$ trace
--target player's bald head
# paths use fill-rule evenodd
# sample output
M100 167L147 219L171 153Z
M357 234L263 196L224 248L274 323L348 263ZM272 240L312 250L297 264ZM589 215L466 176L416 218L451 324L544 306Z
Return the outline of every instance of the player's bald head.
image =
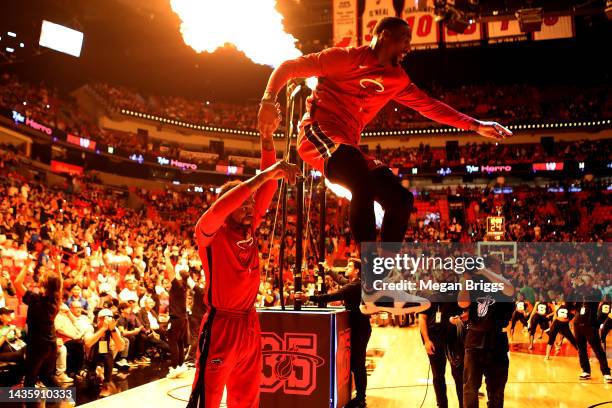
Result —
M384 30L390 31L395 34L403 30L410 30L409 24L404 20L398 17L384 17L377 23L373 30L373 34L377 35L381 34Z

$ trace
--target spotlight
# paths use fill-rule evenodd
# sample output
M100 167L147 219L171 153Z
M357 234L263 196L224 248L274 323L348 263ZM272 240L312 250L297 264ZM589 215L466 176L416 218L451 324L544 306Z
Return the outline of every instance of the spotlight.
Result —
M540 31L541 29L543 18L543 12L542 8L530 8L528 9L521 9L516 12L516 16L518 20L521 32L529 32Z

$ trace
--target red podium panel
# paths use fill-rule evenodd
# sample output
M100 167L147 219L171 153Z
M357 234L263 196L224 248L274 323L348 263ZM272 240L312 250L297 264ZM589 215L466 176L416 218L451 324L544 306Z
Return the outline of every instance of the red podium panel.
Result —
M336 308L321 309L317 308L304 308L300 311L287 310L283 311L279 308L258 309L262 335L262 363L261 408L322 408L327 407L334 408L343 406L350 400L350 330L348 324L348 314L344 309Z

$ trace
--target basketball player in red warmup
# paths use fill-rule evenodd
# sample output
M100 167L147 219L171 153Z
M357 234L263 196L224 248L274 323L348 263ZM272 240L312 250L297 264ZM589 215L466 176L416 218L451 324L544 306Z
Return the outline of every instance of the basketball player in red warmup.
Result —
M277 179L285 178L292 184L299 174L298 166L282 161L276 163L272 132L262 134L261 173L246 181L226 183L221 189L219 197L201 217L196 226L196 237L206 278L205 301L208 310L201 323L198 345L196 372L188 408L219 408L225 386L227 386L227 407L232 408L259 408L259 394L261 363L261 346L259 322L254 306L260 282L259 263L256 234L257 229L269 206L277 186Z
M397 17L385 17L375 26L371 45L345 48L335 47L284 62L271 74L259 111L258 125L259 131L270 133L276 128L276 119L279 114L276 99L278 92L290 79L316 76L320 81L307 102L307 113L301 122L298 140L298 152L305 162L324 173L330 181L347 187L352 193L349 222L356 243L376 241L376 234L373 201L378 201L385 210L381 234L382 242L402 242L407 229L413 198L409 191L401 186L400 181L388 167L361 152L358 146L362 130L390 100L394 100L414 109L432 120L466 130L472 130L486 137L500 139L512 135L509 130L495 122L482 122L459 112L419 90L399 64L410 50L411 31L407 22Z

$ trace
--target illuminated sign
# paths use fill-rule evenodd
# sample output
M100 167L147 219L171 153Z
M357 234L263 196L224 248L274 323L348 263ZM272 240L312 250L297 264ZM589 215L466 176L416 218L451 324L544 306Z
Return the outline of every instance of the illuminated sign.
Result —
M53 132L52 129L37 122L30 118L26 118L25 116L20 113L16 111L12 111L12 117L16 124L20 124L18 123L24 124L29 127L33 129L41 132L51 136Z
M440 176L444 176L448 175L452 173L452 171L451 169L447 167L448 168L443 168L439 169L436 173L440 175Z
M500 236L504 234L505 228L505 218L501 216L488 216L487 219L487 234L495 236Z
M84 170L83 167L59 161L51 160L51 171L58 173L65 173L73 175L82 175Z
M534 172L535 171L562 171L564 167L564 163L562 162L549 162L545 163L533 163L532 167Z
M513 188L511 187L497 187L493 189L494 194L512 194L513 192Z
M144 158L143 155L139 154L138 155L134 153L134 154L131 155L130 154L129 159L138 163L141 164L144 162Z
M25 117L21 114L19 112L13 111L12 112L12 117L16 124L17 123L24 123L25 121Z
M504 165L506 166L481 166L481 172L491 173L498 172L508 172L512 171L512 166L508 165Z
M412 168L411 171L411 173L414 175L418 174L418 168L414 167L416 168Z
M243 174L243 167L237 166L217 165L216 166L216 171L220 173L223 173L229 175L239 175Z
M53 133L51 128L45 126L29 118L26 118L25 125L33 129L41 132L46 134L50 136Z
M183 170L197 170L197 165L192 163L182 162L177 160L171 159L169 159L165 157L158 156L157 159L158 164L166 166L170 166L179 168Z
M68 133L67 138L67 142L73 144L77 145L85 149L94 150L96 146L96 142L86 138L82 138Z
M466 172L471 174L479 171L479 167L478 166L470 165L466 165Z

